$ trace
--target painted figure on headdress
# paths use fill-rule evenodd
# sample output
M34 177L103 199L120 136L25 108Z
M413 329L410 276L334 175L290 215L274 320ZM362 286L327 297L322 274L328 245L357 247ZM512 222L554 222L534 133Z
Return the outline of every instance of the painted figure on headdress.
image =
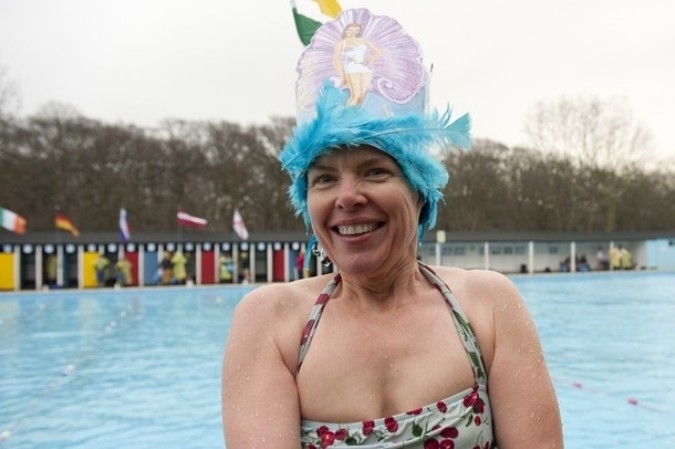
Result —
M360 105L363 101L367 92L370 88L373 77L372 62L381 56L381 50L371 41L363 37L363 26L358 23L353 23L344 28L342 35L342 40L335 46L333 62L340 79L339 86L347 85L351 94L346 105Z
M316 33L297 65L298 78L296 92L299 120L310 119L315 108L315 102L325 80L330 80L332 84L344 91L345 105L359 105L379 116L387 116L399 113L398 107L424 114L426 95L426 70L422 62L422 52L417 42L406 34L398 22L386 16L377 16L365 9L344 10L336 20L323 25Z

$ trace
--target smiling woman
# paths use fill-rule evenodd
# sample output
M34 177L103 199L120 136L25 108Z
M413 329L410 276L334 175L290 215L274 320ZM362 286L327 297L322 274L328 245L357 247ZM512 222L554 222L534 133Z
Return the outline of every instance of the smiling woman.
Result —
M443 163L437 158L438 148L467 147L470 143L468 115L452 121L450 112L425 115L426 76L413 69L422 66L420 49L395 21L363 10L349 10L320 28L299 62L298 94L303 106L299 124L279 157L291 177L290 197L325 256L333 262L338 272L285 284L268 285L252 291L236 306L223 363L223 413L226 442L228 449L273 446L277 448L318 448L355 446L369 448L562 448L560 414L535 326L514 284L496 272L427 266L416 259L423 234L435 225L437 206L449 177ZM387 85L387 89L369 89L358 105L352 104L347 87L335 81L331 46L354 22L360 25L364 36L383 51L373 68L373 84ZM403 60L412 79L387 78Z

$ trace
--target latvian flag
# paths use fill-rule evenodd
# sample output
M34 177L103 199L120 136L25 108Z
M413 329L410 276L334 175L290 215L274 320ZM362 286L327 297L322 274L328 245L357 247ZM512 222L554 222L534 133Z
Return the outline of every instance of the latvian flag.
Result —
M200 218L189 214L182 210L178 210L177 215L177 222L179 226L198 228L202 229L206 227L207 223L207 219Z

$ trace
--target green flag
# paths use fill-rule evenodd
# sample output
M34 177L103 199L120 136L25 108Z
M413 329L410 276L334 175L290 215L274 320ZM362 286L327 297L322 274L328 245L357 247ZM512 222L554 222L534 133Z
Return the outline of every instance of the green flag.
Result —
M310 42L312 37L316 31L323 23L317 21L298 13L297 8L293 5L292 10L297 31L300 39L303 45L307 46Z

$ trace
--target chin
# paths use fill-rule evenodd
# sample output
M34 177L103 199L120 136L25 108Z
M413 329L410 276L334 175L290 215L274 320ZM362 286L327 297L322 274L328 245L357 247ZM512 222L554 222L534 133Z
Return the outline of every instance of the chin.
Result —
M343 255L335 261L341 272L344 272L359 276L363 276L381 270L388 260L388 258L383 255L374 254L371 252L367 254L345 254Z

